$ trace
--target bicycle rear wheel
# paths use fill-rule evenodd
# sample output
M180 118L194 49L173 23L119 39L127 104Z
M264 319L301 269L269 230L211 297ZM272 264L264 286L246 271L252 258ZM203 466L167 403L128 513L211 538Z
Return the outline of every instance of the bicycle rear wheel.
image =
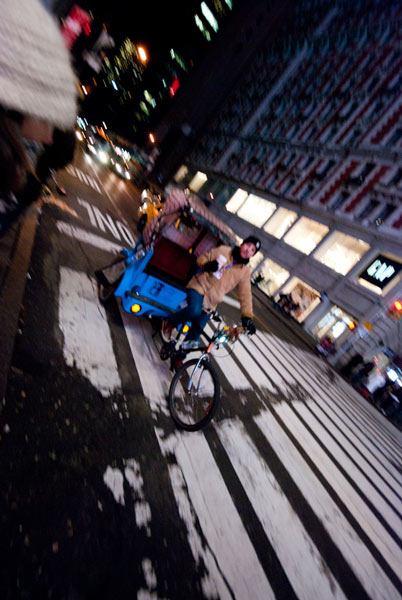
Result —
M177 371L172 380L169 392L169 408L173 419L179 427L188 431L195 431L200 429L212 420L218 406L220 399L220 386L218 376L212 365L203 361L197 366L199 359L193 359L188 361Z

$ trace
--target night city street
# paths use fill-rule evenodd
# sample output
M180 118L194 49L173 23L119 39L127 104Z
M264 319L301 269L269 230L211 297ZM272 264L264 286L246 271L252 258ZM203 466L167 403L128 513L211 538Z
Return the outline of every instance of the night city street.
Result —
M401 4L393 0L254 0L172 0L168 3L129 3L124 0L0 0L0 600L402 600L402 89Z
M223 401L213 424L198 434L177 431L167 410L166 396L172 375L165 363L161 362L149 322L120 312L117 303L107 311L99 304L93 272L137 234L134 223L139 194L133 184L124 182L79 151L75 161L59 178L69 194L62 201L51 196L41 209L2 417L2 597L31 597L92 598L398 598L400 553L399 536L401 434L319 358L256 295L257 336L239 341L233 355L216 359L223 382ZM236 319L236 299L229 298L222 311L228 319Z

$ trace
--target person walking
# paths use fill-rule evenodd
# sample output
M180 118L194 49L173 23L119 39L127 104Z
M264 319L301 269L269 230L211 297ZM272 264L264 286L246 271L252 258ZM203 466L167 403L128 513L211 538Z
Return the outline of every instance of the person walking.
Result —
M42 184L26 151L25 141L29 140L48 145L52 144L54 127L64 131L74 128L77 111L77 88L70 58L57 23L38 0L1 0L0 33L0 235L5 232L27 207L38 198Z
M181 324L191 320L191 327L182 346L182 350L195 349L199 346L199 338L212 313L225 295L234 289L237 289L242 315L241 322L247 333L254 334L256 330L253 320L251 282L251 272L248 266L250 258L254 256L261 246L260 240L253 236L248 236L240 246L233 247L222 245L198 257L197 264L200 270L192 278L187 286L187 307L168 317L162 324L161 334L164 341L170 341L173 329Z

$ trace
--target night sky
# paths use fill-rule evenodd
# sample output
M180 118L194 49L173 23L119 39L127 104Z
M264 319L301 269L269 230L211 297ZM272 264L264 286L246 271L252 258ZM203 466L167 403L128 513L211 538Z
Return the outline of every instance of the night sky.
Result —
M79 4L92 11L96 20L100 19L105 22L111 35L118 42L127 35L136 42L145 44L151 53L158 53L177 40L177 45L181 46L181 41L194 35L199 35L194 24L194 15L197 11L200 15L200 0L171 0L167 2L158 2L150 0L137 1L119 0L87 0Z

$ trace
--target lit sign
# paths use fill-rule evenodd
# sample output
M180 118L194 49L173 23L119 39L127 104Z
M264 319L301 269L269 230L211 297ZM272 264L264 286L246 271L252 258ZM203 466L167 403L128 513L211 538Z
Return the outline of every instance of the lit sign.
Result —
M382 289L397 275L402 268L402 264L392 260L382 255L378 255L375 259L360 275L360 277Z

